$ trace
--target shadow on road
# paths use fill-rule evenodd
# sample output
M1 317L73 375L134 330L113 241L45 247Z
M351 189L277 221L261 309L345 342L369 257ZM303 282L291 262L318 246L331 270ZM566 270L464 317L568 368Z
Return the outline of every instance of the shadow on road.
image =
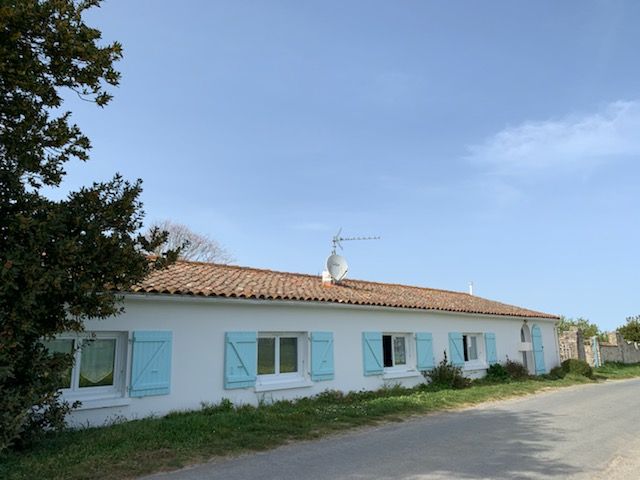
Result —
M399 476L389 472L381 472L367 477L377 479L400 478L407 480L415 480L432 477L453 478L484 478L501 479L553 477L563 478L579 472L577 468L553 456L555 446L564 439L551 415L544 415L534 411L513 412L504 410L478 411L468 411L449 419L440 426L425 424L419 448L404 444L395 454L401 456L405 471ZM358 478L357 475L345 478Z
M272 451L218 463L206 465L168 475L172 480L223 479L228 480L252 478L269 479L369 479L378 480L395 479L412 480L429 479L482 478L498 479L567 477L580 471L554 455L555 446L567 438L555 423L554 416L533 411L511 411L499 409L486 409L436 415L322 440L286 446Z

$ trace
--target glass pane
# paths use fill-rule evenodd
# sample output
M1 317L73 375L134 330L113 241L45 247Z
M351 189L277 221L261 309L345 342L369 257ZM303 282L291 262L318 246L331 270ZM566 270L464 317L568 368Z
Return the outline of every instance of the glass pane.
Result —
M62 354L72 354L74 350L74 339L57 339L53 340L44 342L45 347L48 349L51 354L59 353ZM59 388L71 388L71 379L72 369L70 366L64 373L62 383Z
M297 372L298 368L297 339L298 338L284 337L280 339L280 373L286 373Z
M468 337L470 342L469 347L469 360L476 360L478 359L477 350L477 337L473 336L469 336L471 337Z
M403 337L393 337L394 357L394 365L405 365L406 361L405 338Z
M275 338L258 338L258 375L275 374Z
M86 387L109 386L114 384L114 369L116 342L116 339L101 339L99 340L86 340L83 342L80 360L80 375L79 386L82 388Z
M469 361L469 344L468 337L467 335L463 335L463 346L464 362Z
M393 367L392 341L392 335L383 335L383 361L384 367Z

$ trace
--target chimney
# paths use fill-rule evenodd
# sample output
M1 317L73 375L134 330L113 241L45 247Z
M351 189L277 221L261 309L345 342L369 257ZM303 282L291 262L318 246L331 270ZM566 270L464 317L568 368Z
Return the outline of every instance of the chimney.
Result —
M473 292L474 284L475 283L471 282L469 284L469 295L473 296L474 294Z
M324 270L322 273L322 281L323 287L329 287L333 285L333 281L331 276L328 271Z

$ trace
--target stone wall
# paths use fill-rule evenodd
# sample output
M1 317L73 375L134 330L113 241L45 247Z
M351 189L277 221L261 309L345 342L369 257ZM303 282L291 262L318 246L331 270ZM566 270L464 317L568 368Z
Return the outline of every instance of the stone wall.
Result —
M640 344L633 342L626 342L619 333L615 332L609 334L609 340L607 343L601 342L600 347L601 357L603 362L614 362L630 364L633 363L640 363Z
M560 358L561 362L570 358L586 360L586 356L583 336L581 331L575 328L570 328L568 331L559 333L558 337Z
M568 359L578 359L586 361L590 366L596 366L596 358L602 359L602 354L599 348L599 344L596 342L596 352L594 348L591 338L584 339L583 332L574 327L558 335L561 362Z

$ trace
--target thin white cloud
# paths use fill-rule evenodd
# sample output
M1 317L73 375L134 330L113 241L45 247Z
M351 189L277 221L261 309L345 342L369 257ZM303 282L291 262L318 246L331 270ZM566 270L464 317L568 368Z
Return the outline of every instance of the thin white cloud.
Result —
M526 122L518 126L507 128L490 137L480 144L469 147L468 158L471 162L488 167L493 173L508 175L525 174L548 171L574 171L578 169L591 168L622 157L640 156L640 101L620 101L609 104L600 112L580 116L574 115L558 120L551 120L540 122Z

